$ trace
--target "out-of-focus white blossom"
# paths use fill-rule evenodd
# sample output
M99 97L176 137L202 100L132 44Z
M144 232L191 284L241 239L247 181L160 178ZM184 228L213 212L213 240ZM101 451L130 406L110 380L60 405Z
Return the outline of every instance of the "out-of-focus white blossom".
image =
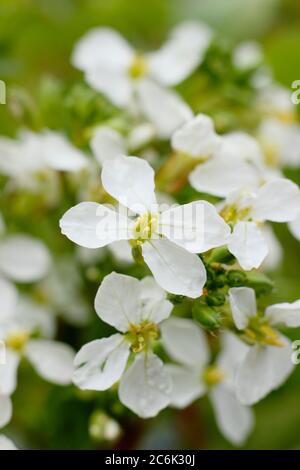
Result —
M253 426L253 417L250 409L239 402L235 394L233 380L237 364L242 360L246 347L227 332L222 338L222 350L215 364L210 365L211 358L208 344L205 335L196 323L188 319L172 317L164 322L161 327L163 344L170 357L178 364L171 364L166 366L171 376L173 384L171 396L171 405L178 408L183 408L189 405L196 399L208 393L214 410L219 429L227 439L236 445L242 445L248 436Z

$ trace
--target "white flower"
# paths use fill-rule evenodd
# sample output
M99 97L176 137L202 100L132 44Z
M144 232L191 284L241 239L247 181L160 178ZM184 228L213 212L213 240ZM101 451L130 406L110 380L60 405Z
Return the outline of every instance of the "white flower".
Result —
M50 267L51 263L50 255L47 248L40 240L24 234L17 234L6 236L0 242L0 275L17 282L27 283L34 282L44 277L47 273Z
M17 371L19 363L22 357L27 358L42 377L51 382L63 385L70 383L73 371L73 361L74 357L73 350L66 344L47 339L54 331L53 319L50 312L26 298L19 298L15 289L5 281L1 280L0 285L1 294L0 301L1 305L0 314L0 339L5 346L5 361L0 366L0 426L4 425L11 419L12 407L10 397L15 390L17 382ZM36 333L42 334L45 338L33 338Z
M155 128L156 134L162 139L168 139L176 129L192 118L193 114L192 111L186 103L182 100L178 94L173 91L167 90L156 83L148 79L143 79L136 85L138 100L138 107L142 113Z
M282 261L283 257L283 249L274 232L271 226L265 224L261 227L264 238L267 243L268 247L268 253L261 266L263 270L271 271L275 269L279 266Z
M42 279L48 273L51 263L50 255L46 247L41 241L29 236L21 234L14 234L16 235L6 236L0 241L0 275L1 321L10 317L14 312L17 302L17 290L10 280L25 283L30 283Z
M247 437L253 426L253 417L250 409L239 402L235 395L233 387L233 379L236 368L245 353L246 346L228 333L222 336L222 351L214 365L209 365L211 359L208 345L204 334L197 324L191 320L173 317L162 323L161 327L163 344L170 357L180 365L170 364L166 366L173 382L171 397L171 405L178 408L184 408L198 398L208 393L213 406L217 422L220 430L227 439L236 445L241 445Z
M288 225L290 230L292 234L296 239L300 241L300 215L297 216L297 217L290 222L289 223Z
M267 164L274 167L287 167L298 168L300 165L300 126L296 123L285 122L277 118L267 118L262 123L258 131L258 139L260 140L265 153L265 159Z
M220 146L221 144L221 139L215 132L213 120L209 117L203 114L199 114L191 119L185 124L174 132L171 140L172 148L177 151L192 158L201 159L206 159L213 155Z
M39 181L38 175L47 175L50 179L52 170L58 171L77 172L84 168L87 164L87 160L85 156L82 152L71 145L63 135L47 130L39 134L29 131L23 131L17 140L1 137L0 142L0 172L14 179L20 185L33 189L38 186Z
M17 448L11 439L7 438L5 435L0 435L0 450L18 450Z
M181 206L174 207L160 213L158 208L154 191L154 172L147 162L135 157L126 157L122 156L104 162L102 173L102 183L107 192L136 215L133 220L106 207L92 202L84 202L70 209L63 217L59 223L63 234L76 243L88 248L99 248L117 240L133 240L136 246L141 249L142 256L152 272L157 282L167 291L195 298L200 296L206 280L206 273L203 263L195 253L204 252L214 247L226 244L230 229L217 213L215 207L205 201L197 201Z
M241 43L236 47L233 52L233 63L235 67L241 70L246 70L254 68L258 66L262 62L263 58L263 53L261 48L259 44L253 41L247 41Z
M143 123L133 129L126 139L117 131L107 126L100 126L96 128L91 141L91 147L94 155L98 163L102 166L105 160L110 160L117 156L129 154L131 150L136 150L148 143L155 135L155 129L150 123Z
M267 80L265 86L261 88L260 92L258 96L257 103L258 110L266 115L266 116L277 117L282 120L288 122L292 120L295 116L295 106L291 99L291 92L289 89L285 88L280 85L271 82Z
M267 308L263 316L258 314L254 290L246 287L229 289L229 299L234 323L241 334L251 345L247 353L238 367L235 379L235 385L237 396L241 402L250 405L255 403L285 382L293 369L291 357L292 350L289 339L279 333L274 327L281 325L289 327L300 327L300 301L272 305Z
M288 179L278 178L263 185L257 191L247 192L247 191L235 193L228 197L223 206L221 213L225 220L233 225L233 230L228 245L230 252L236 257L243 269L248 270L259 267L266 257L268 253L268 243L260 224L266 221L279 222L287 222L295 219L299 211L300 199L299 187Z
M198 157L202 156L203 162L198 165L190 174L189 179L191 185L198 191L222 197L227 197L231 192L247 188L257 188L263 180L269 178L264 163L262 152L256 140L249 135L243 132L232 132L219 137L215 133L212 122L211 121L210 129L202 124L200 120L194 134L186 137L186 141L182 147L186 154L190 154L188 151L188 147L192 142L197 143L200 148L202 147L202 153L198 153ZM207 148L205 153L202 144L205 141L215 142L211 149ZM205 133L205 139L200 139L201 133ZM175 131L174 137L180 132ZM205 117L207 121L210 118Z
M152 278L146 278L141 281L126 275L121 275L114 272L104 278L95 298L95 308L97 313L102 320L120 331L112 336L93 341L83 346L76 356L75 361L74 383L82 389L96 390L101 391L107 389L120 380L119 389L119 397L122 403L141 417L146 418L154 416L169 404L171 384L170 379L161 360L152 352L152 343L159 337L159 324L171 314L172 304L165 299L165 292L155 284ZM127 370L126 366L131 352L135 355Z
M96 28L88 32L76 45L73 52L72 61L73 65L84 72L86 81L94 88L103 93L115 104L122 107L131 105L137 83L148 77L165 86L173 86L184 80L200 64L211 41L212 32L207 26L199 23L187 22L178 26L171 31L170 38L162 48L152 53L140 54L134 50L126 40L115 30L108 28Z
M91 317L90 305L82 294L83 292L83 282L78 264L72 255L64 255L55 260L47 277L40 282L37 287L37 292L40 294L48 308L53 311L54 316L56 311L68 323L75 326L81 327L87 324Z

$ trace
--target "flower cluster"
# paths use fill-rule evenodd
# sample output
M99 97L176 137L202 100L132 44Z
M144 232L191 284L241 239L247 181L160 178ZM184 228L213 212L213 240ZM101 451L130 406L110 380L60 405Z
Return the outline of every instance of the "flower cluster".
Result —
M186 22L175 27L164 45L154 52L139 53L116 31L102 26L89 31L74 47L71 62L83 75L85 84L81 84L82 117L78 118L74 88L66 100L71 116L68 129L47 129L47 115L39 129L18 130L15 138L0 137L0 173L4 203L0 245L0 339L5 345L5 359L0 366L0 426L5 426L12 418L12 398L17 386L18 363L29 361L39 375L47 381L62 386L73 384L72 392L77 400L89 398L87 390L101 392L117 405L123 418L131 411L142 418L154 417L166 407L183 409L205 395L209 397L220 432L234 445L242 446L254 426L254 414L251 407L285 382L293 370L291 342L281 328L300 328L300 300L265 306L264 295L272 293L273 283L265 273L281 263L283 252L270 223L287 223L293 235L300 241L300 191L297 184L285 176L285 168L300 168L300 128L288 93L276 84L261 65L263 57L257 44L245 43L233 48L229 60L231 69L246 80L252 92L257 123L249 129L242 121L240 127L221 125L213 108L204 110L192 102L187 103L176 86L187 80L196 80L204 73L209 77L212 56L219 53L215 33L205 24ZM120 435L119 414L101 404L106 414L92 417L91 433L102 438L112 431L112 441ZM101 321L92 331L74 340L79 330L88 331L94 320L92 306L96 286L94 308ZM5 436L0 436L0 448L15 448L14 444ZM97 108L89 115L90 97ZM40 240L36 235L35 225L40 226ZM62 325L76 334L65 334Z

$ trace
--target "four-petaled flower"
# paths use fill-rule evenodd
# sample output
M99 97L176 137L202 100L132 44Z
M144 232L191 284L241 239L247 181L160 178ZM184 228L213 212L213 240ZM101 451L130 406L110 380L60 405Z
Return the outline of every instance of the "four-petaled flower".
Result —
M113 273L104 278L95 299L95 309L101 319L121 332L106 338L92 341L81 348L75 358L75 370L73 379L74 383L82 389L95 390L107 390L120 380L119 389L119 398L122 403L140 416L146 418L154 416L170 403L171 380L161 360L153 351L153 343L160 337L160 323L169 317L173 306L165 297L164 291L154 282L153 278L147 277L141 281L129 276ZM127 369L125 368L130 358L131 360Z
M117 240L127 239L140 248L144 260L152 272L158 284L167 291L176 294L185 295L193 298L201 296L206 279L206 272L203 262L195 253L202 253L212 248L226 244L230 231L229 227L219 215L213 205L205 201L197 201L160 212L157 203L154 191L154 172L147 162L135 157L119 156L103 163L102 178L103 185L107 192L130 210L135 216L134 220L104 206L93 202L83 202L72 208L66 212L60 222L61 232L79 245L89 248L99 248Z

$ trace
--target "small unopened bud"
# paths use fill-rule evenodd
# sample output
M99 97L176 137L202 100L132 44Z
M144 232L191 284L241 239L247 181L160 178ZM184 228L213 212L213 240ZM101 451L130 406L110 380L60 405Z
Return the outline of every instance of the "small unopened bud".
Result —
M172 303L174 304L172 305L177 305L183 302L185 298L186 297L182 295L178 295L169 293L167 295L167 299Z
M218 329L221 326L222 322L221 314L213 308L203 303L195 300L192 310L193 317L195 321L196 321L204 328L211 331Z
M271 292L273 288L274 285L272 281L264 274L260 272L254 272L248 272L246 275L246 283L247 287L250 287L254 289L257 295L267 294Z
M219 262L220 263L230 264L234 261L234 257L229 251L226 247L219 247L221 248L217 248L213 249L211 254L208 260L209 263Z
M91 415L89 427L89 432L92 438L98 442L105 441L114 441L120 436L121 432L121 428L118 422L109 416L104 412L97 410Z
M224 304L226 299L224 295L220 293L215 292L215 293L207 295L206 298L206 303L210 306L220 306Z
M230 287L239 287L245 285L247 280L246 275L244 272L237 270L231 270L227 272L227 280Z

